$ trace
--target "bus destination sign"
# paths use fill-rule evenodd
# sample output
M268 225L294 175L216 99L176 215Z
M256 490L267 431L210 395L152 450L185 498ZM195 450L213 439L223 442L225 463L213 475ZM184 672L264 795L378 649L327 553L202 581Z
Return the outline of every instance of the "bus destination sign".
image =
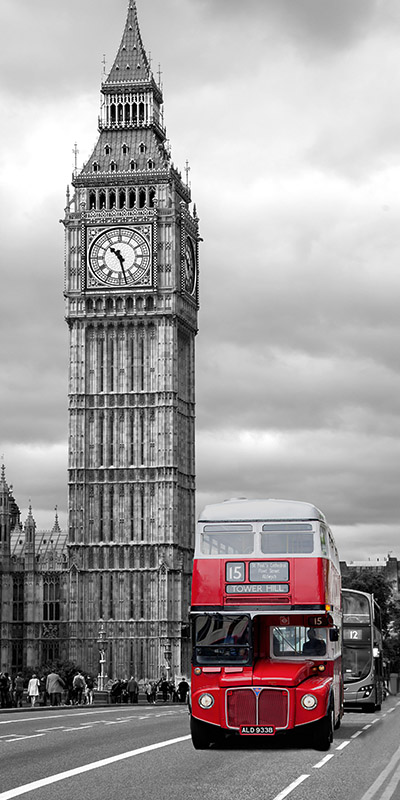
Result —
M289 589L288 584L273 584L262 583L258 584L227 584L225 588L227 594L244 594L267 593L288 593Z
M286 561L252 561L249 565L249 575L250 581L258 582L265 581L287 581L289 578L289 563Z

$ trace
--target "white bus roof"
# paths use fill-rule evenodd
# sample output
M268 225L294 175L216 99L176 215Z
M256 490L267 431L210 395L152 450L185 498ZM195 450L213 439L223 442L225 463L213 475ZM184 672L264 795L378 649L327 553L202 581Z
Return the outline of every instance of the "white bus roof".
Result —
M325 516L318 508L311 504L305 502L279 499L260 499L232 498L221 503L208 505L203 510L199 518L200 523L213 521L228 522L243 520L283 521L296 520L316 520L325 522Z

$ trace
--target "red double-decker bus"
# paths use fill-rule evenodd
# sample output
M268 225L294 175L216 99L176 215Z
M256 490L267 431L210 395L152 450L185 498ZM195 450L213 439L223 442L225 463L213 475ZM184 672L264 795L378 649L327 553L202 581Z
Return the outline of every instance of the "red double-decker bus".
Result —
M191 615L193 643L191 689L191 733L195 749L203 749L230 733L246 736L272 736L304 726L302 731L310 733L313 746L321 751L329 749L335 727L339 727L343 709L343 697L340 632L341 628L341 588L339 558L331 531L322 512L312 505L297 501L234 499L204 508L197 527L193 574Z

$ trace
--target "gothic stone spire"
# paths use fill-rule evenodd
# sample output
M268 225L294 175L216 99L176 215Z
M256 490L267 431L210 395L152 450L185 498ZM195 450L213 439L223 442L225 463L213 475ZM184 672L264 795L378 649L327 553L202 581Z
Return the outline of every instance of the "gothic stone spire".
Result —
M105 85L126 83L147 82L151 80L151 74L149 62L142 41L139 25L135 0L130 0L128 8L127 18L125 28L117 55L108 77L105 82Z

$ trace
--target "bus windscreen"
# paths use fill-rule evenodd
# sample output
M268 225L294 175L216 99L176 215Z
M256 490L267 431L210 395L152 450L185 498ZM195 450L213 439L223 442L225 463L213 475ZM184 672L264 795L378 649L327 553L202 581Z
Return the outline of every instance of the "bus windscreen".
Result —
M250 617L246 616L200 615L194 620L194 660L198 665L248 664L251 653Z

